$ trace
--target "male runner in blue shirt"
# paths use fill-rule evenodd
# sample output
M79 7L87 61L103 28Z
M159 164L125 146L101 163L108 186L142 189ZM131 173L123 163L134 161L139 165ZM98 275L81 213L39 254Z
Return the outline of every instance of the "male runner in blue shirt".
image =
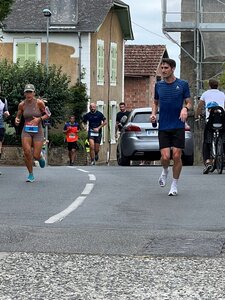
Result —
M189 85L186 81L176 78L174 74L174 71L176 67L176 62L172 59L164 58L161 63L161 69L163 80L156 83L155 88L155 96L152 107L152 113L150 119L153 124L156 120L156 114L159 107L159 131L158 136L161 155L161 162L163 169L159 179L159 186L164 187L166 183L170 161L170 154L172 149L173 168L173 179L168 196L175 196L178 194L177 185L182 168L182 159L181 161L182 150L185 145L185 122L188 116L188 110L192 108L192 103L190 97Z
M88 123L88 138L90 147L90 151L91 165L95 165L95 161L99 160L98 159L98 154L99 152L102 135L102 127L103 127L107 124L105 116L99 111L96 109L96 105L95 103L91 103L89 109L90 107L90 111L83 116L83 123L86 124Z

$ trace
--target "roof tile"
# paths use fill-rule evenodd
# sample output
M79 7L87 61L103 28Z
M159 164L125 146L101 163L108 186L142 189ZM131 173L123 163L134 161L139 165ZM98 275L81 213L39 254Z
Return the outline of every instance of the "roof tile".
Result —
M125 76L129 77L142 76L152 76L156 75L157 71L158 68L162 58L164 57L168 57L168 54L165 45L125 45Z

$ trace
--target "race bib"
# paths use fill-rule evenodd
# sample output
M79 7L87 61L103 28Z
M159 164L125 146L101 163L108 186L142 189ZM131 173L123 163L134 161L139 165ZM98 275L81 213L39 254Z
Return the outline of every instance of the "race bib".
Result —
M99 133L97 132L90 132L90 136L97 137L99 136Z
M28 125L28 124L24 126L24 128L25 132L32 133L38 133L38 126L32 125Z
M69 136L69 138L75 138L76 135L74 133L70 133Z

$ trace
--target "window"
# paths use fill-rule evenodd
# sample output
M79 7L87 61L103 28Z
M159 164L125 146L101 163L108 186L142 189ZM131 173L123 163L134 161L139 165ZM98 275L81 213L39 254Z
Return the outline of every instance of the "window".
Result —
M133 118L132 122L139 123L150 123L150 112L142 112L140 113L136 113Z
M19 40L18 39L14 41L13 61L16 62L19 60L20 65L23 66L26 60L28 60L32 62L40 62L41 60L41 45L40 40L23 39Z
M150 118L151 112L138 112L140 113L136 113L133 117L131 121L135 123L150 123ZM158 120L159 113L157 111L157 115L156 116Z
M116 143L115 137L115 133L116 117L117 112L116 103L117 105L116 101L110 101L109 114L109 116L110 120L109 118L110 132L110 137L111 143Z
M78 0L51 0L50 3L50 9L53 13L51 17L50 22L51 26L74 26L77 24L78 16Z
M96 106L97 104L97 110L99 111L106 117L104 113L104 101L97 101ZM105 143L105 127L103 127L102 130L102 138L101 143L102 145L104 141Z
M111 43L110 56L110 84L114 86L116 85L117 77L117 44L115 43Z
M98 40L97 43L97 85L104 85L104 41L102 40Z

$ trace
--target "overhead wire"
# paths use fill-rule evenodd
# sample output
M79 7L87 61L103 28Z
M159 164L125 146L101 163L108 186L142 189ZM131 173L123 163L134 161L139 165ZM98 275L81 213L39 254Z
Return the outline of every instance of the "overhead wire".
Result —
M165 36L163 36L151 31L144 27L132 21L133 24L141 28L147 32L148 32L161 38L166 40L170 40L171 42L175 44L181 49L189 56L190 56L191 59L195 61L195 60L186 50L186 49L181 46L180 43L173 38L167 33L163 31L162 31L164 35Z

